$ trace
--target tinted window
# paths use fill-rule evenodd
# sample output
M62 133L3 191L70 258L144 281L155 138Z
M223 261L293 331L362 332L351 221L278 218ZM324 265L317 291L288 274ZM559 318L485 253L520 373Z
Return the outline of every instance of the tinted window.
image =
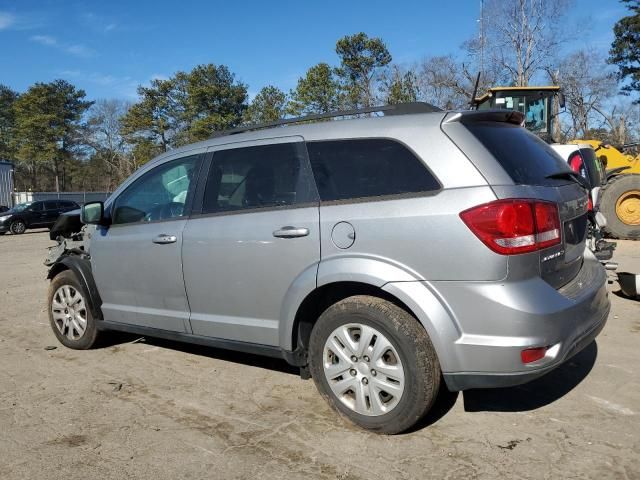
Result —
M567 170L567 163L545 142L521 126L498 122L474 122L466 125L469 130L490 152L516 184L539 185L554 185L567 183L567 180L548 179L547 176L558 172Z
M113 213L113 223L118 224L145 221L165 220L185 215L185 205L192 186L192 182L195 175L198 155L194 155L176 160L160 165L144 175L122 193L115 202Z
M203 203L202 213L212 213L248 209L284 206L312 201L314 198L313 187L310 177L306 172L305 165L304 145L300 143L288 143L226 150L215 152L208 176Z
M592 187L599 186L602 184L603 176L603 171L601 163L599 159L598 159L594 150L590 148L585 148L583 149L579 149L585 161L588 172L589 180Z
M440 189L440 185L418 158L404 146L397 142L385 139L348 140L311 142L307 144L312 169L321 199L326 201L432 191Z
M47 210L57 210L58 208L58 202L54 200L50 200L48 201L44 201L44 209Z
M43 202L34 202L27 208L31 211L38 212L43 210Z

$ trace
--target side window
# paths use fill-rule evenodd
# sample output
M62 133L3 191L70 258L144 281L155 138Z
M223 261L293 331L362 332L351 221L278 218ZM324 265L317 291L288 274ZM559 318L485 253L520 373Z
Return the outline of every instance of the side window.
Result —
M195 186L194 179L195 178L198 155L193 155L162 164L148 172L131 185L116 199L113 209L113 223L118 224L164 220L179 217L185 214L185 207L188 196Z
M44 209L47 210L57 210L58 208L58 202L54 200L44 201Z
M315 193L310 174L307 173L305 152L303 143L286 143L280 144L239 148L219 151L214 154L207 180L203 202L202 213L211 213L292 205L315 200Z
M440 184L418 158L402 144L389 139L357 139L353 140L321 141L307 143L309 157L321 200L328 201L434 191L440 190Z
M34 202L29 208L29 210L35 212L39 212L43 211L43 202Z

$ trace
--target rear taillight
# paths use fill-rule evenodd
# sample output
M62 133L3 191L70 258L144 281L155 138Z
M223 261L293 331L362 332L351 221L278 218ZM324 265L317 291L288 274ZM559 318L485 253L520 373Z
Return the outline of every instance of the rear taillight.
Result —
M460 216L465 223L480 240L496 253L507 255L531 252L556 245L561 242L560 231L560 222L557 204L544 201L524 199L496 200L461 212Z

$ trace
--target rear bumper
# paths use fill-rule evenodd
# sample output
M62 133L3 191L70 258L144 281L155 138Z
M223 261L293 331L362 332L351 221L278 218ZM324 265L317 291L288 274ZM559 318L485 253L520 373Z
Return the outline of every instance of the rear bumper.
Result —
M503 387L522 384L541 376L560 365L588 345L602 330L609 314L610 304L606 287L606 271L590 252L586 252L581 272L568 284L557 290L539 278L516 281L474 283L452 282L434 282L433 286L448 303L449 310L460 336L445 349L444 357L441 362L447 387L453 391L475 388ZM538 361L527 364L521 362L522 349L548 346L547 354Z
M448 389L451 391L459 391L480 388L497 388L514 386L523 384L536 379L542 376L561 365L589 345L603 329L607 321L609 310L607 309L606 313L598 323L594 325L591 329L573 342L573 344L569 345L563 357L552 363L546 366L523 372L505 373L487 373L465 372L444 374L444 378Z

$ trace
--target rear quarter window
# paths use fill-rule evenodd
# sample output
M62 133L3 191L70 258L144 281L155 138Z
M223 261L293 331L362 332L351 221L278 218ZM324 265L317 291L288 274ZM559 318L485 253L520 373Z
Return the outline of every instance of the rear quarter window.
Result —
M466 124L467 128L493 156L516 184L535 185L557 185L566 184L567 180L559 179L550 179L546 176L562 171L568 170L567 164L548 144L532 133L520 126L499 122L475 122Z
M405 146L395 141L387 139L356 139L309 142L307 144L310 161L321 200L331 201L437 191L441 188L440 184L422 162Z

